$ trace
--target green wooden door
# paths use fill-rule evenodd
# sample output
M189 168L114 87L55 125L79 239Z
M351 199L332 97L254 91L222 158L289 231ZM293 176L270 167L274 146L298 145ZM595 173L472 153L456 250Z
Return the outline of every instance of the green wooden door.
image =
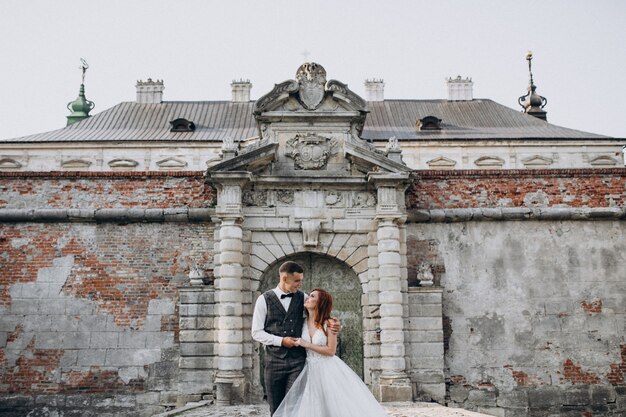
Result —
M301 253L284 258L270 266L262 277L259 290L263 292L278 285L278 270L281 264L288 260L296 262L305 269L302 290L307 293L314 288L323 288L332 294L334 307L332 315L337 317L341 321L342 329L338 338L338 344L337 355L363 379L363 339L361 298L362 292L361 285L355 272L346 264L332 257L311 253ZM264 362L261 360L261 368Z

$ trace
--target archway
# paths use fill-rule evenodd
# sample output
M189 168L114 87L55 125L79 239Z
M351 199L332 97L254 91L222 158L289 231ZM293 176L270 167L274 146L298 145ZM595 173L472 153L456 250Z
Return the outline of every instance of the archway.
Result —
M361 299L362 291L361 285L357 275L348 265L333 257L307 252L288 256L276 261L268 267L261 278L259 289L260 293L275 287L278 282L278 270L281 264L286 261L295 261L305 269L302 291L307 292L316 287L327 289L333 296L333 315L338 317L342 324L342 329L339 335L337 355L353 369L363 379L363 325ZM260 371L263 375L263 349L260 349Z

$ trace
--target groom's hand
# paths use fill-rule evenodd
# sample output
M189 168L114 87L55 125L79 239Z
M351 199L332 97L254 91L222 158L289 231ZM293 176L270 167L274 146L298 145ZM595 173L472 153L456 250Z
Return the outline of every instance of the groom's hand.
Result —
M283 337L281 344L283 347L290 348L295 347L297 346L296 341L297 343L297 339L296 338L288 337Z
M339 320L335 317L332 317L332 318L328 320L328 323L330 331L334 334L338 334L340 332L341 328L341 324Z

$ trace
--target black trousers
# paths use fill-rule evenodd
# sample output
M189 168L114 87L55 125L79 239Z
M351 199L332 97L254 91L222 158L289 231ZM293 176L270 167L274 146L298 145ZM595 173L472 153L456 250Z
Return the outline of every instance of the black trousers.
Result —
M299 375L303 368L306 360L306 355L301 355L293 357L290 355L284 358L279 358L266 353L265 360L264 379L267 398L272 416Z

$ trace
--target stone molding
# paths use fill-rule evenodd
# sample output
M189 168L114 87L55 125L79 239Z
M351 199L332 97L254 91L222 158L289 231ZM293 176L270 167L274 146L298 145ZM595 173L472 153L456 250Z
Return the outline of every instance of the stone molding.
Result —
M626 220L626 207L575 208L559 208L555 207L545 208L534 208L517 207L513 208L466 208L425 210L415 209L407 210L408 217L407 222L412 223L426 223L484 221L508 221L531 220L548 220L552 221L565 220Z
M88 209L45 208L41 209L0 209L0 223L27 222L114 222L134 223L139 222L152 223L175 222L209 222L215 214L215 208L154 208L142 209L122 208ZM584 208L518 208L468 208L424 210L416 209L407 210L408 217L407 222L414 223L461 222L474 221L561 220L626 220L626 207Z
M148 223L177 222L210 222L215 213L215 208L151 208L147 209L131 208L82 209L69 209L63 208L47 209L0 209L0 223L25 222L94 222L129 223L144 222Z

